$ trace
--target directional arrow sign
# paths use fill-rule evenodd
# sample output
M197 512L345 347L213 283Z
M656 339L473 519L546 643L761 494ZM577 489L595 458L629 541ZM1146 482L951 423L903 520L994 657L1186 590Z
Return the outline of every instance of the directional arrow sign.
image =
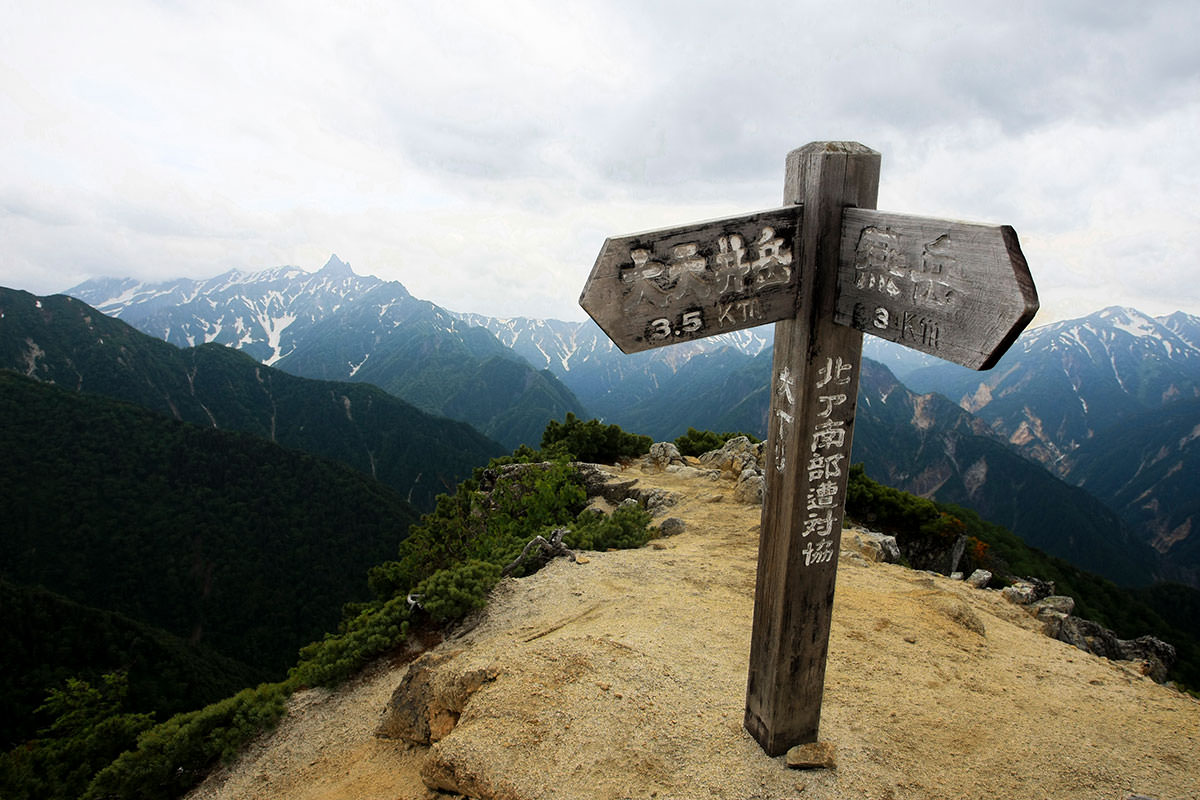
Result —
M843 211L834 322L976 369L988 369L1000 358L1038 310L1037 293L1013 228L916 217L849 207ZM606 239L580 298L581 305L622 351L630 353L792 318L797 306L799 254L793 241L802 216L802 205L793 205L769 211Z
M1036 293L1013 229L875 212L880 154L855 142L813 142L788 154L783 209L606 240L582 294L580 304L623 351L630 353L775 321L761 533L744 725L770 756L817 738L860 368L863 332L978 369L993 366L1039 308Z
M991 368L1032 319L1038 308L1037 294L1014 230L1010 227L972 224L850 208L843 211L835 322L974 369Z
M606 239L581 295L580 304L622 351L629 353L793 318L798 284L794 240L801 216L801 205L792 205L771 211Z

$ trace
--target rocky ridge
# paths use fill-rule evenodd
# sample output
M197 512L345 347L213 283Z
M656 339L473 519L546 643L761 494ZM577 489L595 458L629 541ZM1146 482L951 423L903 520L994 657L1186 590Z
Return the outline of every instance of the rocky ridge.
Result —
M660 447L654 459L611 471L602 484L624 487L596 501L604 506L635 492L678 532L639 550L588 554L574 562L558 558L536 575L501 582L488 605L430 651L379 663L338 692L312 690L298 693L282 726L196 790L194 798L506 798L717 798L1199 797L1200 702L1149 679L1145 663L1106 660L1045 635L1045 621L999 592L879 560L886 548L870 533L848 528L843 536L820 736L835 754L835 767L801 772L765 755L741 727L760 507L735 495L746 469L678 459Z

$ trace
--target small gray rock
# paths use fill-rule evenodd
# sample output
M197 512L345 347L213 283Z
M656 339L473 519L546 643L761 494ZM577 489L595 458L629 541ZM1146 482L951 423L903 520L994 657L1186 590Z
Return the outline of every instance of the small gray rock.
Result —
M1069 615L1074 612L1075 602L1071 596L1051 595L1040 600L1033 604L1033 609L1035 614L1040 617L1044 610Z
M1044 609L1038 613L1037 617L1042 622L1044 631L1048 637L1061 640L1064 628L1068 623L1069 615L1058 612L1048 609Z
M664 515L668 507L676 505L680 498L674 493L658 488L642 489L638 495L646 510L656 517Z
M735 499L742 503L755 504L762 504L765 493L765 478L752 468L746 468L740 475L734 489Z
M681 519L675 517L671 517L664 520L659 526L659 531L661 536L666 537L677 535L683 532L686 528L685 522Z
M1032 584L1026 581L1016 581L1011 586L1005 587L1002 591L1003 596L1011 602L1017 605L1027 606L1034 602L1036 593L1036 587Z
M982 589L992 580L992 572L981 569L976 569L967 577L965 582L972 587Z
M900 563L901 553L896 538L893 536L863 528L854 530L847 544L856 550L865 558L873 562Z
M649 452L646 458L649 463L660 468L664 468L673 463L682 463L682 457L676 445L671 442L657 442L651 445Z

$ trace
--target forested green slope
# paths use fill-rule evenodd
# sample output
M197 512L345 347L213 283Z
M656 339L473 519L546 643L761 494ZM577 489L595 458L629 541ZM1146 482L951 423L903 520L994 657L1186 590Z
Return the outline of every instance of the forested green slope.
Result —
M294 662L297 648L336 625L342 603L366 596L365 569L391 556L418 514L395 492L350 468L283 448L245 434L200 428L104 398L70 392L0 370L0 518L5 521L0 543L0 577L19 585L39 585L81 604L119 612L277 675Z

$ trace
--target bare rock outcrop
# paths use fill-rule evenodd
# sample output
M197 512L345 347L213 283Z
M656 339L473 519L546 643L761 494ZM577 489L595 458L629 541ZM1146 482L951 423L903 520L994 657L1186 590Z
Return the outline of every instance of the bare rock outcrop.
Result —
M376 731L377 737L403 740L411 744L427 746L442 739L454 729L471 696L483 686L497 677L498 671L494 668L475 669L462 672L442 668L460 653L431 651L411 663L388 703Z
M1112 660L1139 662L1144 674L1161 684L1167 680L1167 673L1178 657L1174 646L1155 637L1147 635L1128 640L1119 638L1113 631L1094 621L1074 616L1075 600L1069 596L1055 595L1053 583L1034 579L1018 580L1001 592L1010 602L1023 606L1041 622L1047 635L1089 653Z
M762 442L752 443L744 436L730 438L720 449L708 452L699 457L700 464L711 469L716 469L735 477L741 476L746 469L752 469L761 475L763 471L763 456L764 446Z
M589 498L599 498L611 506L616 507L627 501L635 501L656 517L666 514L669 508L679 502L679 495L657 487L641 488L637 479L628 480L619 478L612 472L599 465L576 462L575 466L583 478L585 490Z

